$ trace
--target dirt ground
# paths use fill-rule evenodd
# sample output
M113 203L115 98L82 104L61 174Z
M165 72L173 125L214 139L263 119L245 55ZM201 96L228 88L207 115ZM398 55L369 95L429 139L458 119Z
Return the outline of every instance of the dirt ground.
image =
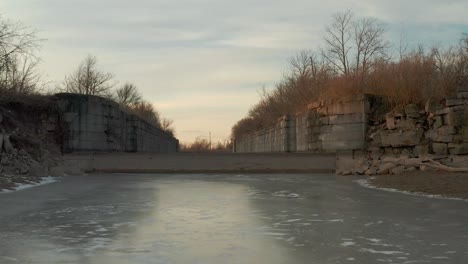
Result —
M391 188L403 191L424 193L434 195L439 195L447 197L468 199L468 173L462 173L458 172L456 173L437 171L431 171L427 172L421 171L415 171L399 175L382 175L374 177L369 181L371 185L383 188Z

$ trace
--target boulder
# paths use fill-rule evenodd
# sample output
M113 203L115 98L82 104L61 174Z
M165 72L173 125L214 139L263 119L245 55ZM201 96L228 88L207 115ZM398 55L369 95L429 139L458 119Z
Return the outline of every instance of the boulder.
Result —
M401 131L396 133L392 133L390 136L391 146L394 147L399 147L414 146L419 145L424 134L423 130L412 130L408 131Z
M438 106L438 104L435 99L431 98L432 99L427 100L425 106L425 112L427 113L431 113L435 114Z
M395 175L402 174L404 171L405 173L406 168L405 170L405 166L398 166L394 168L391 171L391 173Z
M372 140L371 143L374 146L380 146L382 144L382 140L381 136L379 132L375 132L377 133L373 133L368 137Z
M457 144L451 143L448 146L450 154L455 155L467 155L468 153L468 143Z
M392 145L391 142L391 135L392 133L388 131L381 131L378 133L380 136L380 141L382 146L387 147Z
M410 129L414 129L416 125L414 119L403 119L395 125L396 128L408 130Z
M376 175L377 173L377 167L373 166L371 167L363 173L366 175L369 176Z
M387 129L392 130L396 128L395 125L395 117L394 119L393 115L387 115L386 118L386 125Z
M419 118L420 116L420 110L417 106L417 105L414 104L410 104L406 106L404 110L407 117L410 118Z
M379 176L380 175L383 175L390 174L391 170L395 168L397 166L393 163L388 163L390 162L386 163L385 163L381 165L378 171Z

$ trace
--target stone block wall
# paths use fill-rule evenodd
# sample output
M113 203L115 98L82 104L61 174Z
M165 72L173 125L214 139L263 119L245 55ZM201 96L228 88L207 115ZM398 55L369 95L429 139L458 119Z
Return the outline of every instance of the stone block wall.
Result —
M356 95L341 100L337 102L329 103L323 102L319 104L311 104L309 107L309 151L320 152L332 152L348 150L366 149L366 136L368 115L370 111L370 105L369 96L365 95Z
M176 152L178 149L178 140L156 127L141 119L136 116L121 109L117 103L100 97L72 94L57 94L57 104L63 115L63 149L65 153L80 151L103 151L107 152L114 151L139 152Z
M423 163L431 160L446 166L459 167L468 167L468 87L458 89L456 94L441 101L429 100L423 105L410 104L390 112L375 120L368 128L368 147L365 151L353 154L351 167L337 168L340 174L363 174L367 175L384 174L397 174L413 170L425 170L434 168Z
M387 114L383 125L371 127L369 133L371 148L380 148L382 152L391 153L397 153L405 151L416 157L429 154L444 155L468 155L468 89L460 89L455 96L446 98L443 102L437 102L430 100L425 104L424 108L411 104Z
M367 116L370 110L370 105L369 96L365 95L357 95L341 99L336 102L320 102L312 103L305 112L291 116L284 116L279 122L274 125L243 136L235 141L235 152L334 152L344 150L366 149Z
M290 152L292 133L296 128L290 128L294 126L295 121L288 116L284 116L277 123L271 126L267 127L246 135L240 140L236 140L235 145L235 152Z

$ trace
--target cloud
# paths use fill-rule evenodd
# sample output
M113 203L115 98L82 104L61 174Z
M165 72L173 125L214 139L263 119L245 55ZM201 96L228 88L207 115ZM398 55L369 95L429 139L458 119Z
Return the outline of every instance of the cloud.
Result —
M324 26L330 22L332 14L351 8L357 16L371 16L379 18L387 27L389 38L398 42L402 34L410 44L422 42L427 45L438 43L445 45L456 41L462 31L468 32L468 2L464 0L392 0L342 0L338 1L294 0L289 1L251 0L224 1L218 0L182 0L174 1L152 0L68 0L17 0L0 2L3 15L40 29L40 36L47 39L40 55L43 59L42 70L58 85L65 75L73 71L87 54L97 55L100 67L106 71L113 72L121 82L129 81L135 83L149 101L154 103L164 115L174 119L178 130L183 131L211 129L213 133L227 136L233 123L244 116L252 104L258 99L257 90L264 84L271 88L287 67L287 59L300 49L316 49L321 43ZM180 133L183 140L193 137Z

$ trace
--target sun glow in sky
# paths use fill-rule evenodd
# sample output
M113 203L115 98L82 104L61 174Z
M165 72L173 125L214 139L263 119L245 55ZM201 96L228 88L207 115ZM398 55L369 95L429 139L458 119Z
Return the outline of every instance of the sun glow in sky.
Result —
M246 115L250 107L259 99L258 91L263 85L270 90L287 69L287 59L303 49L314 50L320 47L325 25L330 23L332 14L350 9L359 17L371 16L379 19L387 28L387 39L394 44L394 50L401 39L412 46L418 43L428 46L435 44L445 45L456 42L463 32L468 32L468 0L395 0L391 1L375 0L334 0L328 1L306 0L274 1L270 0L179 0L175 1L145 0L0 0L0 14L5 18L21 22L39 30L39 37L46 39L39 54L42 60L41 69L52 88L60 83L66 75L73 71L84 57L89 54L95 55L102 70L114 73L119 83L132 82L137 86L148 101L154 104L163 116L174 119L177 137L183 142L193 141L198 136L207 137L210 131L214 142L228 139L232 125Z

